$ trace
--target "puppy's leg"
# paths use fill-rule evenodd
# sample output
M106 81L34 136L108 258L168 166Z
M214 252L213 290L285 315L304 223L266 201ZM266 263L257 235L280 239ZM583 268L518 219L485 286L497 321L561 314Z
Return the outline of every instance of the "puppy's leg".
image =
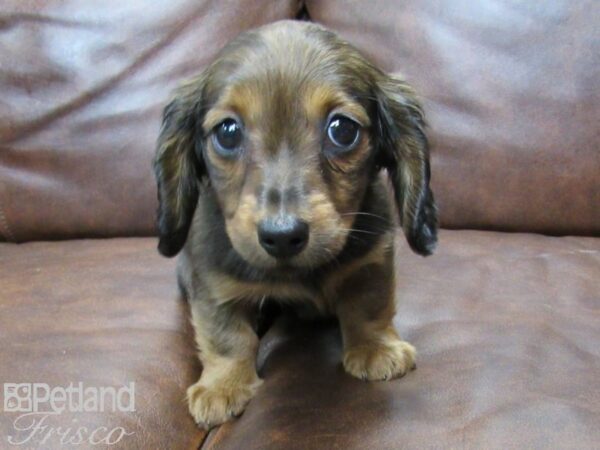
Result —
M336 304L336 310L340 323L344 346L343 364L346 371L357 378L369 380L385 380L401 376L415 367L415 350L413 346L399 338L392 322L395 313L394 290L393 261L391 257L384 263L368 264L350 275L339 291L340 297Z
M204 300L192 299L191 303L192 317L199 354L203 367L203 372L198 382L188 388L187 395L189 409L196 422L208 429L222 423L241 413L262 382L256 372L255 361L258 344L258 339L251 325L249 310L232 303L220 304Z

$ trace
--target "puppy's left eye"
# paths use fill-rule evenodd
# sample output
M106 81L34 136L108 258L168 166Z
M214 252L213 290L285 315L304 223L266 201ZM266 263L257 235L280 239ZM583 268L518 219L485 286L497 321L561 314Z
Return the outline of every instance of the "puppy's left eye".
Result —
M340 150L350 150L357 144L360 132L360 125L354 121L342 115L334 115L331 119L327 127L327 135L331 143Z
M241 125L235 119L226 119L214 128L213 133L213 141L216 151L223 156L230 157L236 154L238 151L242 142L243 134Z

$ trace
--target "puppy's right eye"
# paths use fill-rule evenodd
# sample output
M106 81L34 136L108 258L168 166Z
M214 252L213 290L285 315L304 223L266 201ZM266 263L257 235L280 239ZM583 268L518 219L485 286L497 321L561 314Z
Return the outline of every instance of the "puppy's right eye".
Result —
M241 125L235 119L226 119L214 128L212 136L214 145L217 152L223 156L228 157L234 156L238 152L242 142L243 134Z

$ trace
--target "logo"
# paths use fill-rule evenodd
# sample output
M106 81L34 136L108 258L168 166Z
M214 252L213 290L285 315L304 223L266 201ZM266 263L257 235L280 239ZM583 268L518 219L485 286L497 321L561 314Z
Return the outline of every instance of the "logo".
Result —
M32 408L32 403L31 388L32 384L28 383L4 383L4 412L29 412Z
M47 444L55 438L62 445L112 445L133 434L122 427L116 427L112 429L102 426L95 429L78 425L77 417L61 420L62 413L85 413L98 413L135 412L135 383L131 382L122 386L86 386L82 381L62 386L51 386L46 383L4 383L4 413L19 413L13 421L14 434L6 437L9 444L16 446L36 442Z

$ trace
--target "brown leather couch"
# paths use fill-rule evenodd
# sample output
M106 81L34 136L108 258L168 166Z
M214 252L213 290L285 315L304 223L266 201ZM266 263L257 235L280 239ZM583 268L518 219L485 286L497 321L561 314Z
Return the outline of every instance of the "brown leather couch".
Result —
M120 426L129 433L114 445L82 443L79 448L170 449L439 449L443 448L504 449L591 449L600 447L600 78L600 16L594 0L445 2L437 0L311 1L158 1L4 0L0 6L0 240L0 382L98 386L135 385L135 412L66 412L46 418L47 428L24 441L32 429L6 408L0 413L0 449L22 440L21 448L64 448L56 427L108 431ZM403 243L398 247L398 329L419 351L417 370L393 382L365 383L346 376L340 365L340 337L334 324L279 320L262 340L258 366L265 383L242 417L208 433L195 426L184 401L185 388L200 375L184 301L178 297L173 261L159 257L154 236L155 187L150 165L162 109L176 83L204 68L219 48L240 31L279 19L296 17L300 14L334 29L388 71L401 71L422 95L431 126L433 186L440 206L442 228L437 254L428 258L417 257Z

